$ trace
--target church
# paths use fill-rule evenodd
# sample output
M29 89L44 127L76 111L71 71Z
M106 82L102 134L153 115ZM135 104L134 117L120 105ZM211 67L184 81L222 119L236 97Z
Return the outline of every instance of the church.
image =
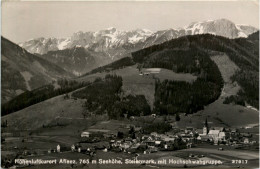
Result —
M197 139L200 140L214 141L214 144L218 144L218 142L222 141L226 141L226 137L225 128L223 127L212 127L210 130L209 127L208 123L207 118L206 118L203 129L203 133L199 135Z

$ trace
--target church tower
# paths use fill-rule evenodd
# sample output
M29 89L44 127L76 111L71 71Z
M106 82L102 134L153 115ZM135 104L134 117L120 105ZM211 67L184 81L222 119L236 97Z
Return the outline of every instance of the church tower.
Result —
M207 118L206 118L203 129L203 135L207 135L208 133L208 125Z

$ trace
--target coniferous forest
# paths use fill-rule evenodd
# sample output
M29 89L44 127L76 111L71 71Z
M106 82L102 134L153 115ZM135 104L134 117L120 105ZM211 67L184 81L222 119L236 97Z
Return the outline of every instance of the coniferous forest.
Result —
M212 61L207 53L200 51L196 48L192 48L185 50L168 50L157 53L159 54L154 54L151 58L144 60L144 67L156 67L170 69L176 72L188 73L192 73L197 75L197 80L192 83L175 81L165 80L161 83L158 79L156 82L155 91L155 102L154 104L155 108L153 111L162 115L169 114L186 113L188 114L196 112L199 110L203 109L204 106L209 104L216 100L220 95L223 85L223 81L219 70L216 64Z
M84 117L92 113L97 114L108 114L110 119L118 119L123 118L126 114L127 117L140 115L141 114L150 114L151 110L144 96L140 95L133 96L133 95L124 96L121 89L122 85L122 77L115 75L107 74L104 79L96 79L95 82L88 86L84 89L73 93L72 96L83 99L87 99L84 106L86 111L82 113Z

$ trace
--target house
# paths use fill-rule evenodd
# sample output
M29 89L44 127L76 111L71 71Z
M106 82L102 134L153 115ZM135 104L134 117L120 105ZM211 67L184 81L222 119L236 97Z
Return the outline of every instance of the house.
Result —
M155 145L160 145L162 141L157 140L156 142L155 140Z
M161 137L161 141L162 140L166 142L173 141L177 138L174 137L170 137L165 135L162 135Z
M71 151L74 152L75 151L75 147L74 143L71 147Z
M141 139L144 140L154 140L152 136L146 135L144 135L144 137L143 135Z
M221 133L220 131L218 138L219 140L224 141L226 140L226 133L222 131Z
M191 132L192 130L193 132L193 127L186 127L185 132L186 134Z
M135 143L137 144L134 144L130 147L136 149L140 146L140 143Z
M192 143L188 143L186 144L187 148L192 148L193 144Z
M155 146L155 141L145 140L147 141L142 142L144 143L148 146Z
M130 148L131 144L132 143L126 143L126 142L120 145L120 147L124 149L126 149Z
M197 135L197 131L196 133L193 129L193 131L189 132L189 134L191 137L195 137L193 136Z
M243 144L244 143L245 144L249 144L249 139L248 138L244 138Z
M90 132L84 131L81 133L81 137L90 137Z
M160 73L161 69L162 68L146 68L148 69L144 69L143 71L145 75L150 74L156 74Z
M57 148L57 152L60 152L60 145L58 143Z
M202 139L200 135L196 138L196 139L200 141L202 140L200 139Z
M218 138L220 131L218 130L209 130L209 131L208 135L213 138L213 139Z

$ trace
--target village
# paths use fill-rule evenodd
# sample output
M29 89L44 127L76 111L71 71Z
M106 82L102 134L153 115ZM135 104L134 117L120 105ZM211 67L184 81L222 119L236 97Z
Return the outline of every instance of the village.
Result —
M171 151L183 149L189 149L197 146L201 144L215 145L217 150L222 151L224 150L223 146L227 146L239 148L248 146L258 144L258 138L253 137L253 134L249 133L241 132L236 128L214 127L209 127L208 123L206 118L204 123L204 127L199 129L191 127L186 127L185 129L181 129L173 127L171 131L161 134L154 132L145 135L141 127L130 125L127 126L128 132L106 132L106 130L102 131L88 130L90 131L82 131L81 136L81 141L71 145L70 149L72 152L76 152L86 154L91 156L95 156L96 150L101 150L104 152L112 151L115 152L121 152L131 154L146 154L155 153L159 151ZM68 151L68 147L61 147L61 145L57 145L56 149L52 149L48 150L48 153L57 152Z
M49 157L57 158L64 161L68 160L76 162L69 165L77 165L81 163L85 165L91 164L91 160L111 160L110 158L118 160L128 159L133 160L151 159L158 160L163 154L171 157L189 160L203 160L213 159L220 160L223 158L218 155L232 152L228 158L229 159L237 157L233 152L239 153L243 155L244 152L256 152L259 144L257 132L250 132L256 129L255 127L239 128L232 128L213 126L213 124L206 119L202 121L203 127L201 128L190 127L180 128L172 125L170 130L163 133L159 130L151 132L147 132L144 127L134 123L134 117L131 117L132 121L126 124L117 122L121 125L116 126L116 121L111 122L114 128L116 129L112 130L108 126L110 121L106 121L100 122L93 126L79 132L75 142L68 140L66 145L62 142L50 143L44 149L43 146L39 152L30 148L30 145L35 146L37 145L24 138L20 144L23 145L28 144L25 149L22 147L10 147L7 151L14 150L12 151L23 150L17 157L24 159L49 159ZM26 165L15 164L13 160L5 161L6 166L28 166ZM153 114L148 117L155 120L160 119L162 118ZM43 136L34 136L31 138L43 138ZM77 157L83 160L77 163ZM2 140L2 144L6 144L4 140ZM9 140L7 136L5 141ZM255 158L254 156L249 158Z

